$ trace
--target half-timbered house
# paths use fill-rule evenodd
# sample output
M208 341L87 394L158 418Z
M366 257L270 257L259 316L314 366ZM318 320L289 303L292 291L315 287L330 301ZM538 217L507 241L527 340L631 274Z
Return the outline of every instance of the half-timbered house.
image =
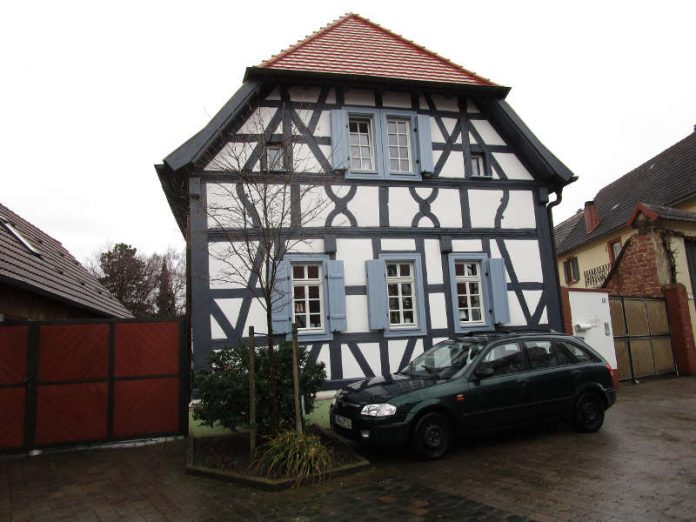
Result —
M234 284L220 277L220 248L227 239L222 222L210 219L209 206L219 184L232 183L235 177L220 166L220 154L250 142L254 145L239 166L245 170L270 169L273 162L299 186L321 179L328 206L301 229L304 240L279 266L278 289L288 295L288 303L272 313L276 333L287 334L293 321L299 324L300 339L310 347L311 355L326 363L329 389L356 378L392 373L440 339L499 328L519 330L551 328L560 330L562 323L551 231L550 209L573 174L542 145L505 101L508 90L355 14L348 14L256 67L247 68L243 85L205 128L155 166L173 212L189 244L189 275L194 362L201 368L210 350L240 341L250 325L265 332L266 312L249 290L256 283ZM303 169L288 168L288 151L281 146L284 137L299 145L309 158ZM250 132L251 113L263 129Z

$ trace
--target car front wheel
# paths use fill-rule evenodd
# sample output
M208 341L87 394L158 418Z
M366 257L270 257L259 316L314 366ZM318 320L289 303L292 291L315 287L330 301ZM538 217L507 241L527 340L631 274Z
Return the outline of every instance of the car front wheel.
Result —
M602 426L604 418L604 405L600 397L594 393L586 393L580 396L576 404L574 415L574 423L577 430L581 432L596 432Z
M444 415L434 412L426 414L417 421L413 435L413 446L416 453L419 457L430 460L441 458L448 450L451 444L453 434L450 422Z

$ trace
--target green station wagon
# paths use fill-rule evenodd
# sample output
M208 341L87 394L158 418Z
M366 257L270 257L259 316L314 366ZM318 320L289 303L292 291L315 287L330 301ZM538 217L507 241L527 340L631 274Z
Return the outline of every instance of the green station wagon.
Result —
M455 436L542 421L570 419L580 432L595 432L603 425L604 411L614 403L618 384L617 373L601 356L579 338L557 333L509 333L478 335L440 342L414 360L403 370L393 375L368 379L347 386L338 392L331 407L331 424L334 431L343 436L360 442L391 445L410 443L417 454L426 459L440 458L447 452Z

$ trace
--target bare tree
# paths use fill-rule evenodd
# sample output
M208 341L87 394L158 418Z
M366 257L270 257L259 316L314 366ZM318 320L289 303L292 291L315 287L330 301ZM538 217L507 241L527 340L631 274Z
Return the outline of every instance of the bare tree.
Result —
M224 182L207 183L207 214L210 224L225 236L225 241L211 249L211 257L217 260L222 268L215 274L214 279L246 288L262 305L266 314L267 339L274 430L278 425L274 344L273 313L284 307L289 298L278 283L280 262L291 252L308 240L302 229L311 226L324 225L323 218L330 201L325 188L329 160L325 155L318 160L314 152L320 148L306 132L303 137L295 130L303 125L301 114L312 112L282 108L278 111L290 110L292 122L292 131L275 134L279 121L287 118L269 117L267 109L253 109L248 119L238 133L227 136L225 145L210 161L208 169L225 173Z

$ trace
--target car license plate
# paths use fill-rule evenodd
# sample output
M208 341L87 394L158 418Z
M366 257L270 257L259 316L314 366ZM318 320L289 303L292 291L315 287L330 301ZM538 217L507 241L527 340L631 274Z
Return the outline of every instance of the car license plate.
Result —
M336 425L342 428L347 429L352 429L352 420L343 416L336 414L334 416L334 421Z

